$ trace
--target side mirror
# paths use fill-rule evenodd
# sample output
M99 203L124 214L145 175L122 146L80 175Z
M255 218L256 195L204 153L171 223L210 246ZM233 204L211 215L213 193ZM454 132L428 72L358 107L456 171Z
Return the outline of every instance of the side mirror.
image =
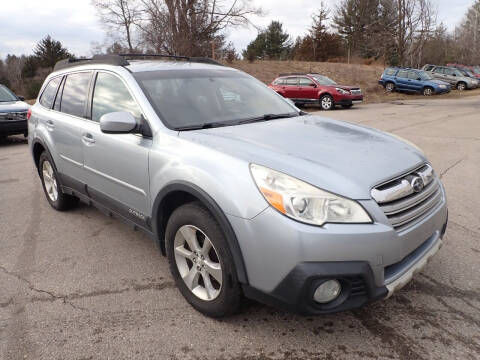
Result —
M318 86L316 84L312 83L310 83L309 86L316 88Z
M454 76L457 76L457 74L455 73L451 74Z
M124 134L133 132L137 127L137 123L133 115L129 112L113 112L102 115L100 119L100 127L101 131L105 133L116 134Z
M24 96L18 96L17 94L17 96L20 101L24 101L25 100Z
M422 80L419 76L417 79L417 81L421 81Z

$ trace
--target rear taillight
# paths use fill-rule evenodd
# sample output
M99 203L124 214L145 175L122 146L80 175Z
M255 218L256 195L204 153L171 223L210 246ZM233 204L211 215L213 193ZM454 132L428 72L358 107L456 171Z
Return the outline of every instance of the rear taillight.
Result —
M27 120L29 120L31 116L32 112L30 107L27 112Z

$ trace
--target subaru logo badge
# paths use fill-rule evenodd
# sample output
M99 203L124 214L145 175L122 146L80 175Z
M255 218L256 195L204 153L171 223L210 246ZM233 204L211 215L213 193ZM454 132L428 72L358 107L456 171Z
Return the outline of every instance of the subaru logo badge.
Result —
M410 184L414 192L418 193L422 191L424 187L424 183L421 177L415 177L411 180Z

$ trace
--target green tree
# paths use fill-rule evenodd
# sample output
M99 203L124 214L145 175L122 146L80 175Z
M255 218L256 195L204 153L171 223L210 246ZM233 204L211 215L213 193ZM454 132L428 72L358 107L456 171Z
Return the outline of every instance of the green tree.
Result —
M247 47L242 53L245 58L252 60L257 58L264 59L268 59L281 60L291 58L292 42L289 34L284 31L282 23L273 20L266 29L260 32L257 36Z
M73 56L67 49L63 47L60 41L57 41L51 38L49 34L47 36L38 42L34 50L34 55L36 58L40 67L53 68L58 61L69 58Z

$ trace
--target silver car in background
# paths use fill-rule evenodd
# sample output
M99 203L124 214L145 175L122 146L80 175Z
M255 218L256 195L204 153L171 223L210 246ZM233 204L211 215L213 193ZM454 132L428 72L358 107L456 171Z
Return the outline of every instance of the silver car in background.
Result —
M458 69L452 67L440 66L433 65L427 64L422 69L431 73L434 78L450 83L454 87L458 90L473 89L478 88L479 84L478 80L474 78L466 76Z
M444 188L422 151L409 142L374 129L307 114L254 78L238 70L222 66L209 59L176 57L164 61L155 56L97 56L90 60L60 62L45 81L29 120L29 146L48 201L56 210L66 210L81 200L119 217L150 235L168 258L173 278L186 300L200 312L213 317L225 316L238 311L243 296L304 314L320 314L356 308L375 300L388 297L407 283L441 247L447 223L447 204Z

